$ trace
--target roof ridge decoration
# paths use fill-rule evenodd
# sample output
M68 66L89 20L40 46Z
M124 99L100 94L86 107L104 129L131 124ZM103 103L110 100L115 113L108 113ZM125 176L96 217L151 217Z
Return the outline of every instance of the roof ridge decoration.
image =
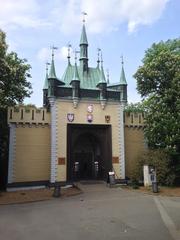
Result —
M53 79L57 79L55 68L54 59L54 50L57 50L58 48L54 46L51 47L52 51L52 56L51 65L48 77L50 80L50 78Z
M43 89L44 90L48 89L48 65L50 65L50 63L48 62L46 62L46 75Z
M121 59L122 69L121 70L120 83L122 85L127 85L126 76L125 78L124 64L123 56L122 54Z
M75 81L73 80L80 81L79 75L77 67L77 53L78 53L80 52L75 50L75 60L74 73L72 80Z
M80 45L84 44L88 45L87 37L86 33L85 24L85 16L87 16L87 13L86 12L82 12L83 16L83 25L81 34Z
M104 71L103 67L103 63L102 50L101 52L101 64L100 75L100 79L98 84L101 83L106 83L106 80Z

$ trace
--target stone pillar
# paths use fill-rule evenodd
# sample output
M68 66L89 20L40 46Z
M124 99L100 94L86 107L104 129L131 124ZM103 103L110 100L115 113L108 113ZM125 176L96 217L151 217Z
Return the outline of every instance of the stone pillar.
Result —
M125 105L124 103L120 103L119 108L119 148L120 156L119 154L120 166L120 175L122 179L125 179L125 146L124 142L125 144L124 135L124 116L123 118L124 113L124 109Z
M54 98L50 98L49 100L50 104L51 116L51 166L50 181L51 183L55 183L57 176L57 109L56 102Z
M16 125L14 124L9 124L10 129L9 142L9 155L8 159L9 157L8 164L8 184L14 182L14 162L15 158L16 144Z

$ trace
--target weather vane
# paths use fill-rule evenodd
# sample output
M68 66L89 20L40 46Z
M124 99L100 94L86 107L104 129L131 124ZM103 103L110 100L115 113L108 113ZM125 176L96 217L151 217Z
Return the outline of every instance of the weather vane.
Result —
M123 55L121 55L121 62L123 66L124 64L124 62Z
M75 64L77 61L77 54L81 52L79 50L78 52L75 48L74 54L75 52Z
M69 41L67 46L68 48L68 58L70 58L70 50L72 46Z
M46 62L46 71L48 74L48 65L50 65L50 63L48 62Z
M54 44L52 47L51 45L52 54L52 58L54 58L54 50L57 50L58 48L59 47L55 47Z
M89 15L87 13L83 11L82 13L83 17L83 23L85 23L85 16Z

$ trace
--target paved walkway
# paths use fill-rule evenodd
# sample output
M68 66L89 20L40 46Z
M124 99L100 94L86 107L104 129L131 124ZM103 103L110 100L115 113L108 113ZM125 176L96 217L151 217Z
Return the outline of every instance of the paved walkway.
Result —
M95 185L80 185L84 192L83 194L69 198L56 199L49 201L25 204L18 205L0 206L0 239L7 240L37 240L60 240L97 240L111 240L122 240L126 239L139 240L179 240L180 220L180 198L169 197L156 197L118 188L107 188L105 184L97 184Z

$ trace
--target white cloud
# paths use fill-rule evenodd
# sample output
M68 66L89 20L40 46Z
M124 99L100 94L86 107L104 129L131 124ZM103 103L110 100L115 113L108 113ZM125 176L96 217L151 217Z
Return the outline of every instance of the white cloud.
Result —
M41 12L43 9L39 5L37 0L15 0L17 1L11 0L0 0L0 27L5 29L9 28L26 27L30 27L35 28L49 25L49 23L40 17Z
M41 61L46 62L51 60L51 49L49 48L44 47L40 49L37 54L37 58ZM59 49L55 50L55 59L61 61L67 61L68 49L68 47L66 46L64 46ZM74 56L72 48L70 48L70 55L71 57Z
M77 27L79 28L80 22L80 13L83 11L87 11L88 14L87 19L88 24L87 25L89 31L95 33L100 33L98 32L117 30L122 23L127 23L129 33L137 30L139 26L144 25L150 25L161 17L163 11L166 5L169 0L67 0L62 6L62 2L57 4L55 10L51 12L52 16L55 18L59 25L62 32L67 33L71 33L76 31Z
M0 27L30 27L34 28L47 26L54 27L54 29L59 29L64 33L71 34L77 31L80 26L82 17L81 12L85 10L88 14L87 19L87 27L89 32L98 33L106 31L110 31L117 30L120 26L123 23L127 24L127 28L130 33L137 30L142 25L150 25L160 18L169 0L68 0L64 1L54 0L48 0L44 1L36 0L0 0Z

